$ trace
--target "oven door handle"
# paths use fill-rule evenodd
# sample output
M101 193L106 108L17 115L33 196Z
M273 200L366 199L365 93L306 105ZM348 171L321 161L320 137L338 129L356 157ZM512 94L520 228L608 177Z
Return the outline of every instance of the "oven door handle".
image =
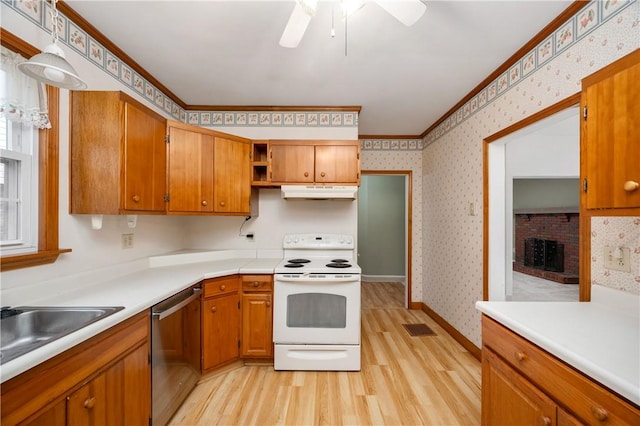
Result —
M195 300L200 296L201 288L192 288L193 292L190 296L167 308L161 311L156 311L152 313L153 318L156 319L161 320L169 316L178 311Z
M303 274L294 277L290 277L275 275L275 282L285 282L298 283L306 281L315 282L326 282L331 283L350 282L359 281L358 275L347 275L335 277L336 276L329 276L319 277L314 275L323 275L321 274Z

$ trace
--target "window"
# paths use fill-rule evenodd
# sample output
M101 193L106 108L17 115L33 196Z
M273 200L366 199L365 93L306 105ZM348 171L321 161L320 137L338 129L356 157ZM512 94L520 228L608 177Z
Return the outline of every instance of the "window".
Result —
M58 245L58 189L59 185L58 174L58 151L59 137L58 133L59 111L59 89L47 85L47 92L51 129L45 130L33 130L38 135L37 149L32 150L37 153L37 160L33 164L31 176L38 182L38 191L34 195L38 205L33 207L37 210L37 230L32 230L37 236L37 251L30 253L19 253L6 255L3 248L0 260L0 270L4 271L56 262L59 254L71 251L70 249L60 249ZM3 46L26 57L30 57L40 52L39 50L4 29L0 26L0 41Z
M38 186L37 174L38 166L38 131L32 126L9 121L6 117L1 117L0 122L0 245L2 249L3 255L36 252L38 248L37 242L38 210ZM3 83L4 72L0 70L0 83Z

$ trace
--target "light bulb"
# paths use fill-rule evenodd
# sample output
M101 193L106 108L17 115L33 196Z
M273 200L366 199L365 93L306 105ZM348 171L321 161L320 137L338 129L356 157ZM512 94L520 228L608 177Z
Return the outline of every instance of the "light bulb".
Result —
M49 80L57 82L61 82L65 80L65 74L61 71L57 69L48 67L46 67L43 72L44 74Z

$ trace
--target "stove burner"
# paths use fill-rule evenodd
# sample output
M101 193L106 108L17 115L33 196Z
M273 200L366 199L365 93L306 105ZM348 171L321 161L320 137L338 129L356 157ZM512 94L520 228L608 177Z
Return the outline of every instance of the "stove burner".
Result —
M287 261L288 263L295 264L301 264L310 263L310 261L309 259L305 259L302 258L298 259L292 259Z
M349 261L345 259L333 259L332 258L331 263L348 263Z
M300 268L304 267L304 264L302 263L288 263L283 266L286 268Z
M334 262L333 262L328 264L327 263L326 267L333 268L348 268L352 266L352 265L348 263Z

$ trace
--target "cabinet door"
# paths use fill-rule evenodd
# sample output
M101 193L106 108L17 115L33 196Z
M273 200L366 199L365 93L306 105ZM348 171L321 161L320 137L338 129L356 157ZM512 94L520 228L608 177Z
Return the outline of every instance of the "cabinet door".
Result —
M169 195L168 212L198 213L203 212L213 212L213 175L214 153L214 136L206 133L180 126L169 125L169 151L168 166Z
M38 415L33 419L29 421L19 424L22 426L66 426L66 400L62 400L52 407Z
M272 297L270 292L268 293L247 293L242 295L242 356L251 357L262 357L266 358L272 356Z
M251 145L250 141L237 141L216 136L214 144L214 212L219 213L235 213L248 214L250 210L251 180L251 166L250 155Z
M214 298L205 299L203 303L202 321L203 321L202 327L203 343L202 347L203 353L203 371L238 358L239 352L240 301L237 291L236 293Z
M359 181L359 176L360 172L359 168L358 147L356 146L323 145L315 147L315 181L319 183L350 183L357 184Z
M548 397L488 349L483 349L482 370L482 424L487 426L514 425L526 426L531 425L540 425L551 426L556 425L556 404Z
M314 183L314 157L315 155L314 146L310 145L271 145L271 181L274 183Z
M165 138L166 122L155 116L149 114L130 103L124 102L124 167L123 206L125 210L151 211L160 212L165 211L166 165L166 147Z
M586 207L590 209L611 208L640 208L640 132L640 100L637 95L640 91L640 49L621 60L583 80L582 104L586 109L587 116L582 121L583 165L583 179L586 179Z
M106 425L137 425L148 424L151 413L150 406L150 376L148 360L149 347L145 343L111 366L106 370L67 397L67 424L71 426Z

